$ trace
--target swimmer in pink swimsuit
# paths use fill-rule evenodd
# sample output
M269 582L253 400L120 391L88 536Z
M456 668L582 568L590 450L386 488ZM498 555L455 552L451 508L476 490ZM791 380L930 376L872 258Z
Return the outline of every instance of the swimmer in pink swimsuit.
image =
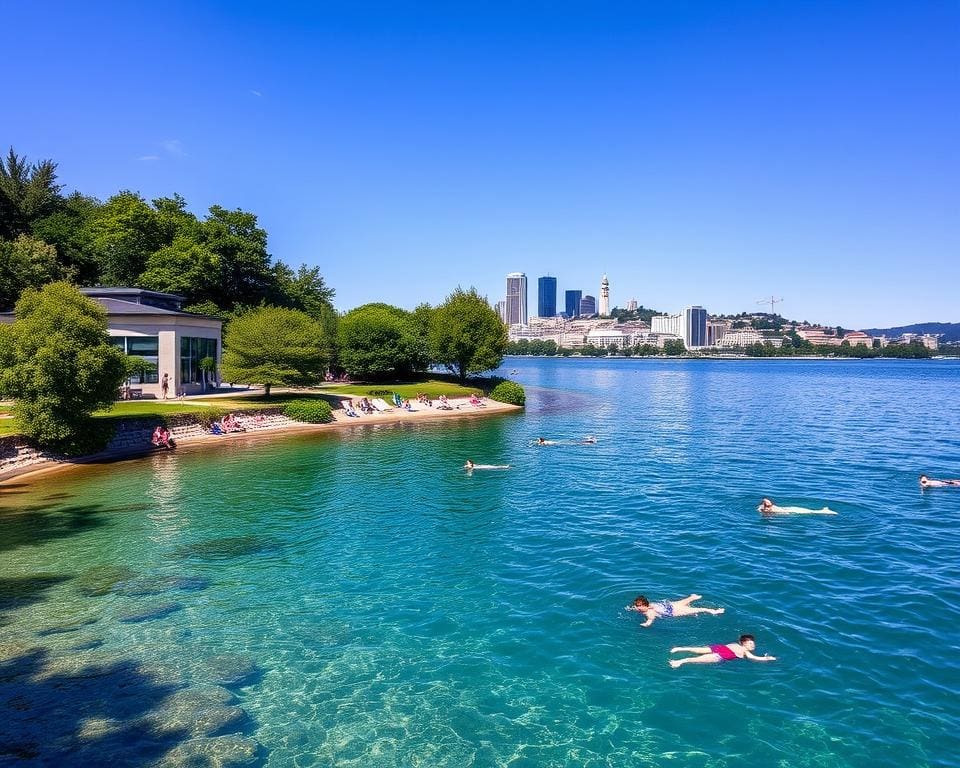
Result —
M734 643L689 647L675 647L671 649L671 653L678 653L682 652L696 654L690 657L668 661L671 667L676 668L688 663L717 663L739 659L748 659L754 661L773 661L777 658L768 655L760 656L754 654L756 647L755 638L751 635L745 634L740 636L739 641Z

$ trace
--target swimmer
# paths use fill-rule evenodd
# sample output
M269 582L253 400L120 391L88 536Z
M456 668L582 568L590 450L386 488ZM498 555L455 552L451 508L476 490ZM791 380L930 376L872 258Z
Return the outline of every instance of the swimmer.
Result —
M821 509L817 510L794 506L781 507L776 505L768 498L763 498L760 505L758 506L757 511L764 515L789 514L818 514L835 515L838 513L825 506Z
M467 471L470 471L474 469L475 465L473 461L469 459L467 459L465 464L464 467Z
M924 475L920 475L919 480L920 487L923 489L928 488L955 487L960 487L960 479L947 479L945 480L931 479Z
M510 465L475 464L472 460L468 459L463 468L469 473L475 470L502 470L509 469Z
M768 655L759 656L752 653L756 648L755 638L749 634L740 635L738 642L719 645L684 647L675 647L671 649L670 653L686 653L697 654L688 658L669 660L670 666L675 669L687 663L703 664L708 663L717 663L739 659L748 659L752 661L775 661L776 657Z
M649 627L658 617L679 617L696 615L702 613L707 613L718 616L726 611L722 608L715 608L695 607L690 604L696 601L702 599L702 595L692 594L687 597L676 601L657 601L652 603L643 595L637 596L631 605L627 606L625 610L631 610L643 613L647 619L640 627Z
M581 442L584 444L593 444L597 443L597 438L591 435L584 438Z
M535 445L541 446L552 445L556 445L558 442L551 440L547 440L542 437L538 437Z

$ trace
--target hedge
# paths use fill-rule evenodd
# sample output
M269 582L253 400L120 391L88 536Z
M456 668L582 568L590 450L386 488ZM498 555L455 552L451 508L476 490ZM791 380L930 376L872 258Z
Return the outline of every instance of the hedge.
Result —
M503 381L497 385L490 393L489 397L493 400L509 404L521 406L525 406L525 391L521 385L512 381Z
M283 414L292 420L309 423L327 423L333 420L331 405L325 400L294 400L285 404L283 408Z

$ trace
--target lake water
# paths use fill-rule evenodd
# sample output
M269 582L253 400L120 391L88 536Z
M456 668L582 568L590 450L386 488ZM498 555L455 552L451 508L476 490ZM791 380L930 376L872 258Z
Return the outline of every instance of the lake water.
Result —
M960 488L919 492L917 475L960 476L960 363L944 361L775 361L513 360L505 364L528 389L525 414L398 427L368 427L316 435L241 440L0 486L0 526L0 765L194 765L339 766L956 766L960 757ZM748 631L777 662L668 667L671 646L730 642ZM660 620L647 630L625 606L636 594L675 599L694 592L726 614ZM839 515L761 519L755 508L762 495L781 503L833 508ZM479 463L509 463L509 471L464 473L467 457ZM571 444L534 447L538 435ZM572 444L587 433L598 436L596 445Z

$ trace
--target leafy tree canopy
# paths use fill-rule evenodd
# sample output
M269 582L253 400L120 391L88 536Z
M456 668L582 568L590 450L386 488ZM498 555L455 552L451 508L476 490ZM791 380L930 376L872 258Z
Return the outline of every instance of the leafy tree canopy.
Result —
M319 383L326 369L329 343L324 339L322 325L301 311L274 307L259 307L239 316L229 322L225 331L221 373L222 379L231 382L263 385L269 397L271 387L276 385L299 386Z
M479 373L496 368L501 364L507 343L507 329L495 310L471 287L467 292L459 288L431 313L429 339L432 358L458 375L462 383L471 374Z
M54 282L40 289L27 288L16 305L16 322L0 327L0 396L15 399L14 413L21 431L44 447L70 454L83 453L100 447L92 416L94 410L106 407L112 402L126 374L124 354L107 342L105 310L66 282Z
M353 377L371 380L408 377L413 371L427 368L429 359L426 339L417 333L417 326L411 313L393 306L381 303L373 303L361 306L349 312L341 318L338 324L338 363Z

